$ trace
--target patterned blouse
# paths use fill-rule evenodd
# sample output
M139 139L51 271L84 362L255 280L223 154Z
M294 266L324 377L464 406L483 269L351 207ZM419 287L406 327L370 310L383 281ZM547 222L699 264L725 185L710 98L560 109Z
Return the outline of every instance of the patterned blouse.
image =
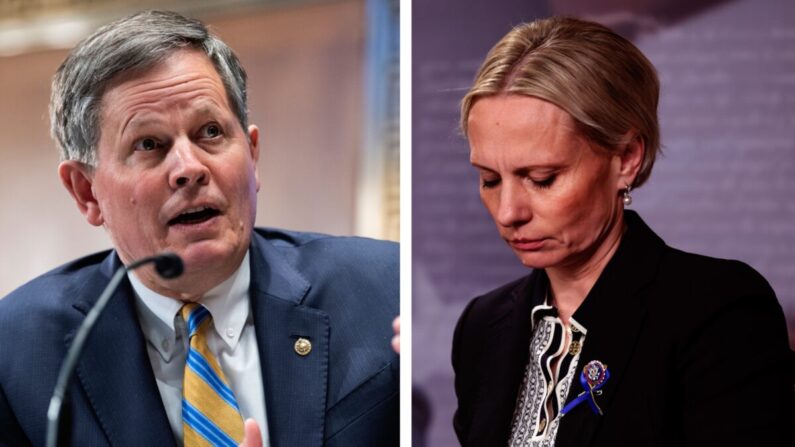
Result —
M561 418L560 411L565 404L571 382L575 377L579 356L587 334L586 329L571 317L569 327L565 327L555 308L545 302L534 307L531 314L533 334L530 345L529 360L518 396L508 445L512 447L553 447Z

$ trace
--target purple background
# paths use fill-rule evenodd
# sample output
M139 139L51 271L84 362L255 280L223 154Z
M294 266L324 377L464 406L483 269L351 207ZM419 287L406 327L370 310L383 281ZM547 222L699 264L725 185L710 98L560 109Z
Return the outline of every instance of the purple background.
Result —
M477 175L468 162L468 146L457 128L458 105L488 49L515 24L554 14L573 14L605 23L632 39L658 68L662 84L660 118L664 156L657 160L650 182L634 193L633 207L670 246L717 257L740 259L760 271L772 284L787 315L791 345L795 345L795 75L795 2L780 0L747 0L694 2L654 0L558 1L509 0L501 1L422 0L413 3L413 167L413 358L415 445L457 446L451 424L455 403L449 357L453 327L464 305L472 298L528 272L498 237L494 225L479 201Z

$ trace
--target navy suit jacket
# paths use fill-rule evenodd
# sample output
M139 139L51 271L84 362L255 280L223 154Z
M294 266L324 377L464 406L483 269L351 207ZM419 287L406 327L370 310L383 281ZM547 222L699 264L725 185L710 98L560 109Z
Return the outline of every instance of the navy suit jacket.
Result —
M250 297L261 364L271 446L398 446L399 426L398 388L399 360L390 347L391 321L399 312L399 258L397 244L364 239L258 229L252 234ZM121 262L113 250L77 260L37 278L0 300L0 445L44 445L47 408L63 358L79 325ZM67 406L72 445L92 446L175 445L147 354L146 343L136 316L133 290L126 278L91 332L70 387ZM295 354L294 343L299 336L311 340L312 350L306 357Z
M626 231L618 249L573 317L588 330L578 363L577 374L591 360L601 360L612 372L597 398L604 415L596 415L587 404L581 404L562 417L555 443L558 447L593 446L795 446L792 425L795 420L795 394L793 390L791 356L783 313L770 286L758 273L743 263L690 254L668 247L633 211L625 211ZM465 447L504 446L508 444L517 397L529 356L532 308L544 300L548 282L545 272L540 270L473 300L462 314L454 335L453 358L458 406L453 423L460 442ZM568 403L585 390L576 378L568 393Z

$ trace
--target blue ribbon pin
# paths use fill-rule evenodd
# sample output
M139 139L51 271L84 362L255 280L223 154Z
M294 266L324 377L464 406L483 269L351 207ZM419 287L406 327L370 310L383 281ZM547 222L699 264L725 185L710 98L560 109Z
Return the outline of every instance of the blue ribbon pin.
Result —
M600 389L609 378L610 373L606 365L597 360L593 360L585 365L580 376L580 382L585 391L579 394L575 399L570 402L560 411L563 416L575 407L584 401L587 401L594 413L601 415L603 414L595 400L594 392Z

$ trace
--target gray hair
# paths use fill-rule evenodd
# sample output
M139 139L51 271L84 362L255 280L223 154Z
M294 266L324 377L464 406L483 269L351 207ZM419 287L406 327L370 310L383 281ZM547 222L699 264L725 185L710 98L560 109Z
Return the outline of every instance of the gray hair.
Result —
M172 12L160 11L144 11L103 26L76 46L58 69L53 79L50 106L51 134L59 145L63 160L77 160L95 167L98 160L96 152L101 130L100 115L102 98L106 88L117 75L148 69L162 61L174 52L183 49L197 49L204 52L213 63L224 85L228 99L243 129L247 128L247 107L246 74L234 52L223 41L211 34L203 23Z

